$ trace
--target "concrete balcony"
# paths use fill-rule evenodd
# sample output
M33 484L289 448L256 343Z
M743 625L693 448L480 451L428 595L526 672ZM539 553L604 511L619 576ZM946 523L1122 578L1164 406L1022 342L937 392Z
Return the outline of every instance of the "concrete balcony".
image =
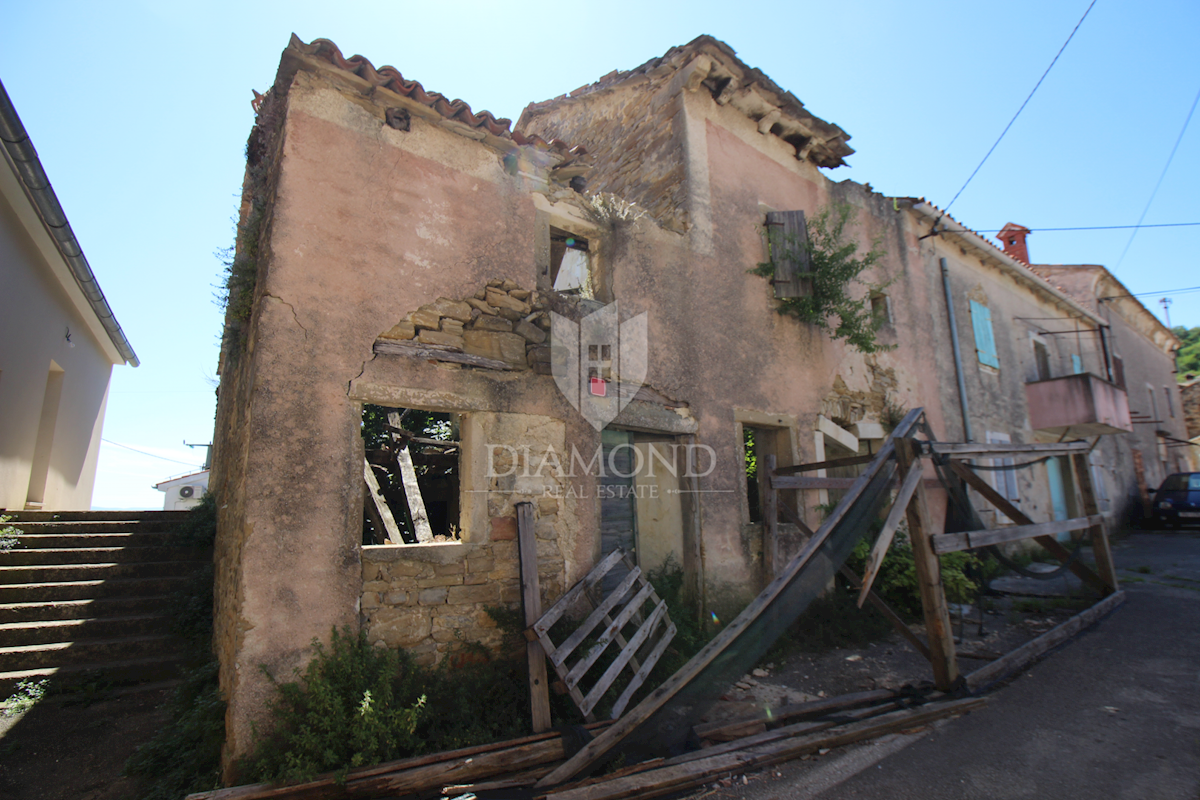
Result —
M1060 436L1081 437L1128 432L1133 430L1126 392L1115 385L1090 373L1082 373L1073 375L1025 384L1031 427L1038 432Z

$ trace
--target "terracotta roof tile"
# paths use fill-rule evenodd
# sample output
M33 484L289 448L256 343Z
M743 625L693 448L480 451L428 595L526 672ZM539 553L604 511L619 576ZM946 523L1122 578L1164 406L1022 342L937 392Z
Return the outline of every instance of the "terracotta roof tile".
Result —
M319 38L307 44L293 33L287 50L319 59L362 78L375 86L383 87L432 109L447 119L453 120L503 139L508 139L521 146L534 146L551 150L565 157L578 157L587 153L582 146L573 147L559 139L547 141L535 135L527 136L518 131L511 131L511 119L497 118L489 111L474 112L467 102L460 99L450 100L440 93L427 91L418 81L405 79L399 70L391 66L376 69L368 59L360 55L345 58L337 45L330 40Z

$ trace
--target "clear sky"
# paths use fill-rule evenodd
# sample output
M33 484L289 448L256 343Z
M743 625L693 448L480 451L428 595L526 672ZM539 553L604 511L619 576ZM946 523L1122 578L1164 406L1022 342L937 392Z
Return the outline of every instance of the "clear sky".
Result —
M213 301L223 268L213 252L231 244L252 114L250 90L268 88L290 35L332 39L347 56L360 52L377 66L392 65L427 88L516 120L525 104L568 92L617 68L629 69L703 33L718 37L800 99L811 112L848 130L857 153L829 177L867 182L885 194L922 196L945 208L999 135L1088 7L1089 0L984 3L808 2L696 2L419 3L202 2L5 2L0 38L0 73L94 270L143 365L114 370L94 501L96 508L161 507L162 495L150 485L199 466L204 454L181 443L211 441L221 312ZM1011 221L1035 228L1136 224L1145 209L1200 86L1200 2L1098 0L1061 58L992 156L950 211L977 231L996 230ZM1123 258L1131 231L1035 232L1028 242L1035 263L1104 263L1157 314L1163 291L1200 286L1200 227L1141 229ZM1200 222L1200 114L1198 110L1145 217L1145 223ZM1173 295L1171 324L1200 326L1200 291Z

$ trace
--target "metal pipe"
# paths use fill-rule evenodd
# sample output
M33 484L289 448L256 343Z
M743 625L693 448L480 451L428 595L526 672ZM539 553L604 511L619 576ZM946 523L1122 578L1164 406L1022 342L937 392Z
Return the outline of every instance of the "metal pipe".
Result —
M950 285L949 273L945 257L939 259L948 314L953 356L963 423L964 441L969 442L974 442L970 420L968 399L963 368L952 293Z

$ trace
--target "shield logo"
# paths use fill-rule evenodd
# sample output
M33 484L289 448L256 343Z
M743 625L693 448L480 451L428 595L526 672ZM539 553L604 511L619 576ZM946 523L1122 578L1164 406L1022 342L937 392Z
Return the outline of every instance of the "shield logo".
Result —
M551 347L552 373L559 390L595 429L601 430L617 416L633 398L641 387L647 372L647 321L645 312L621 324L618 313L618 303L614 302L590 314L577 323L556 313L551 313Z

